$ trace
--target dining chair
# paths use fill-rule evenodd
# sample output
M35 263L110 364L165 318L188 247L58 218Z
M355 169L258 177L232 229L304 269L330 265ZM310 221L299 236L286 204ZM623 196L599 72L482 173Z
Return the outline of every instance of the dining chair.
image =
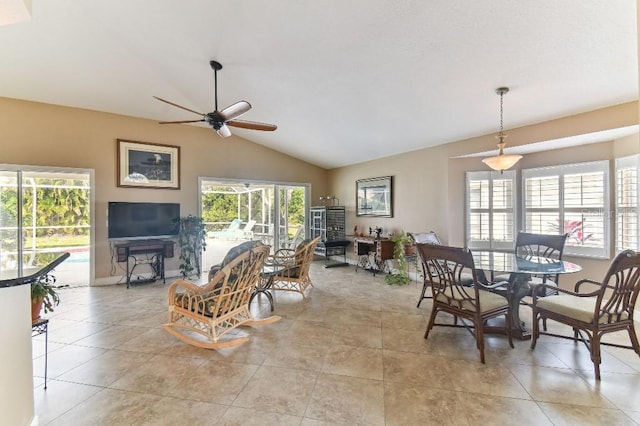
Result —
M414 245L421 244L428 244L441 245L441 242L436 233L432 231L421 233L406 233L412 240ZM418 302L417 306L419 309L421 302L425 299L431 299L432 297L427 291L430 285L430 281L427 275L428 273L425 263L417 251L417 256L421 261L422 266L423 286L421 295ZM471 274L464 272L462 276L463 281L467 286L471 286L473 282L473 278Z
M424 233L414 233L410 232L406 234L411 238L414 245L421 244L431 244L442 245L436 233L432 231ZM420 258L422 266L423 286L421 295L417 305L419 309L421 302L425 299L430 299L432 295L427 294L427 290L430 284L430 282L427 276L428 271L426 267L424 262L418 252L418 258Z
M523 232L519 232L516 239L515 250L517 255L525 258L534 256L562 260L565 244L568 234L558 235L560 234L540 234ZM548 284L549 294L558 294L554 289L558 287L559 274L551 275L548 274L539 276L533 275L529 282L532 292L537 292L540 297L544 296L538 287L539 284ZM508 280L509 276L500 275L493 278L498 281L503 280Z
M479 280L471 252L467 249L430 244L417 244L417 249L425 265L432 292L433 305L428 325L424 336L426 340L432 328L436 326L464 327L474 335L479 352L481 362L485 364L484 349L484 335L483 326L488 320L496 317L505 316L504 331L508 338L510 347L514 348L511 333L511 314L508 301L505 297L490 291L492 287L503 285L505 283L499 283L488 286L483 285ZM454 316L454 323L436 323L436 317L439 312L444 312ZM471 286L464 283L462 273L470 274L473 281ZM465 320L471 321L471 325L467 324ZM463 320L458 324L457 318Z
M559 294L542 298L535 292L533 296L533 323L531 349L535 348L537 340L541 334L583 342L588 349L594 366L596 380L600 380L601 344L632 349L640 356L640 347L634 326L634 310L640 287L640 253L628 250L619 253L612 261L601 283L587 278L577 282L573 291L556 288ZM538 324L540 320L548 319L573 327L573 337L541 331ZM625 330L628 332L632 346L601 342L602 336L608 333ZM590 291L581 289L584 284L591 286ZM549 284L540 284L544 287L550 287Z
M568 234L541 234L524 232L520 231L516 237L515 252L517 255L525 258L534 256L562 260L565 245ZM559 274L547 275L531 275L528 284L530 288L530 295L536 293L540 297L552 294L557 294L557 288L559 284ZM498 275L491 280L494 281L503 281L513 279L508 275ZM548 294L540 294L541 289L540 284L548 284L547 289ZM529 306L530 304L525 300L521 300L521 304ZM542 321L545 332L547 328L546 321Z

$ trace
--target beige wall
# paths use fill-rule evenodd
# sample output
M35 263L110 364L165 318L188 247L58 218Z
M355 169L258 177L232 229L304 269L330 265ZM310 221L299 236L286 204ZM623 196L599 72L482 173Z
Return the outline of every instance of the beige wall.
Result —
M347 230L352 232L354 224L359 227L382 226L385 234L401 230L418 232L431 230L436 231L445 244L463 246L465 241L464 216L465 171L487 170L480 158L452 158L457 156L495 149L495 135L491 134L445 145L416 151L383 159L335 169L329 171L330 190L342 200L347 207ZM638 102L631 102L612 107L516 129L508 130L508 146L520 145L638 124ZM640 152L640 143L637 135L620 140L526 155L518 164L516 169L568 163L608 159ZM392 175L394 179L394 218L361 218L355 216L355 179ZM604 274L608 261L585 259L571 259L583 266L584 272L570 279L588 277L598 278Z
M179 202L182 215L198 213L198 176L282 182L311 183L313 200L328 192L326 170L235 136L225 139L219 138L211 129L185 125L159 125L154 121L92 111L0 98L0 163L93 169L95 173L95 248L96 278L108 277L110 272L110 256L106 225L106 210L108 201ZM116 138L180 146L181 166L181 190L121 188L116 186L117 163Z

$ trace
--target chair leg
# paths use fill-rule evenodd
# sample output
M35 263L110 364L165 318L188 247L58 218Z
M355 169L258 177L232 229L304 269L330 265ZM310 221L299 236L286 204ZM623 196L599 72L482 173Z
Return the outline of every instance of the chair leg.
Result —
M419 308L421 303L425 297L425 295L427 287L428 286L426 280L423 285L423 287L421 295L418 303L417 306Z
M514 348L514 346L512 338L511 326L512 322L511 314L508 310L506 314L505 313L506 319L505 328L508 339L509 344L511 348Z
M600 335L597 333L593 333L593 336L591 336L590 346L591 358L594 365L594 371L596 380L601 380L600 369L601 358L600 347Z
M477 321L475 325L476 331L476 341L477 347L480 353L480 359L482 364L485 364L484 347L484 342L483 327L481 323L481 321Z
M640 345L636 334L634 325L633 321L632 321L629 328L627 329L629 333L632 346L635 352L639 355L640 355Z
M433 326L435 322L435 318L437 313L437 308L434 306L432 309L429 321L424 337L426 340L428 337L429 333Z
M534 350L539 336L539 319L536 311L534 307L533 312L531 338L531 349Z
M542 319L543 325L543 331L547 332L547 319L545 318Z

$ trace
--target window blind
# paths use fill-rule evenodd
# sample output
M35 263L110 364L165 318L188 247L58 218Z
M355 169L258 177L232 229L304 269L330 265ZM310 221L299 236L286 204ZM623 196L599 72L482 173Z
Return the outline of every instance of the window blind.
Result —
M514 244L515 226L516 185L515 180L515 171L507 171L502 174L498 172L467 172L466 177L466 239L468 248L487 249L512 249Z
M524 229L528 232L547 234L568 234L565 250L567 254L601 257L608 257L609 223L606 217L609 210L608 187L608 161L574 164L523 170L524 212Z
M631 249L636 250L640 249L639 240L639 208L638 203L640 199L639 192L640 187L639 182L640 156L635 155L627 157L617 158L615 166L616 180L615 184L616 190L615 222L616 226L615 247L617 253L626 249Z

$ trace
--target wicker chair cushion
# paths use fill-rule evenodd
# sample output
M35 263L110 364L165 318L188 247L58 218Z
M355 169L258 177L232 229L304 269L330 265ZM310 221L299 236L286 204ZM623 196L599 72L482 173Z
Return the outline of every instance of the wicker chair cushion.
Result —
M497 294L482 290L479 290L479 299L481 312L486 312L509 305L506 298ZM461 308L470 311L475 311L475 308L471 302L467 300L462 301ZM441 293L436 295L436 301L443 303L449 303L446 296ZM458 289L453 288L455 299L467 299L468 296L462 296ZM472 295L474 291L469 290L468 294Z
M217 272L234 259L238 256L247 251L254 249L254 248L262 245L262 242L257 240L255 241L251 240L242 243L230 249L225 256L222 263L211 266L208 276L208 281L211 281Z
M562 295L558 296L553 296L537 299L536 304L537 308L556 313L585 323L593 323L596 299L595 297L579 297L568 295ZM599 319L599 324L605 324L609 322L609 318L605 315ZM621 312L621 320L627 320L629 315L625 312ZM606 301L603 299L602 306L606 305Z
M190 310L209 317L213 317L213 311L215 307L215 298L211 297L211 294L204 294L199 296L204 300L202 302L197 304L197 306L193 306ZM181 293L176 295L174 304L184 309L188 309L189 298L185 297L185 294ZM204 313L201 307L203 306L204 308Z

